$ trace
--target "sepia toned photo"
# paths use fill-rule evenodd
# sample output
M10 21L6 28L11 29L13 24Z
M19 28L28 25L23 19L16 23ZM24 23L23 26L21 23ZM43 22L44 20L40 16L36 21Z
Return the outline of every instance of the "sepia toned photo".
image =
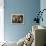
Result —
M12 15L12 23L23 23L24 19L23 20L23 15Z

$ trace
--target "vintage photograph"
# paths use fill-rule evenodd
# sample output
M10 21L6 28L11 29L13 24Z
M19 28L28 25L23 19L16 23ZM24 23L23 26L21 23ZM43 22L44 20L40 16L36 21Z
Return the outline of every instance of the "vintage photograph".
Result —
M23 20L23 15L12 15L12 23L23 23L24 19Z

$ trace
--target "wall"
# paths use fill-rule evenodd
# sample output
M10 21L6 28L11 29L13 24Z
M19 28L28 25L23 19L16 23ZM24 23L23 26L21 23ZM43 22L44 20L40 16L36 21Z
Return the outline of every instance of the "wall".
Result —
M46 10L43 12L43 17L42 15L43 19L43 23L41 20L40 25L41 25L46 27L46 19L45 21L46 17ZM41 11L44 9L46 9L46 4L46 0L41 0L40 3L40 7Z
M4 0L5 4L4 2L5 7L3 8L5 8L4 11L4 30L5 40L10 41L17 41L21 38L25 36L29 31L31 31L34 17L38 16L35 14L35 13L39 11L40 7L40 0ZM11 24L11 14L13 13L19 13L24 14L24 24Z

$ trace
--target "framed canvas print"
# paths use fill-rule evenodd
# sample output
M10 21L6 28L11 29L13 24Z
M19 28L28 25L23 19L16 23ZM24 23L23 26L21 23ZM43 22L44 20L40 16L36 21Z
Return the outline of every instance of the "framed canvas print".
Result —
M24 14L13 14L11 18L12 23L15 24L24 24Z

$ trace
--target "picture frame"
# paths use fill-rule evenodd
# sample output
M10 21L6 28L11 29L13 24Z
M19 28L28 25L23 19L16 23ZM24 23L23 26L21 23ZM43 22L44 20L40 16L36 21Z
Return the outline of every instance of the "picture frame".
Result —
M11 17L11 23L14 24L24 24L24 14L12 14Z

